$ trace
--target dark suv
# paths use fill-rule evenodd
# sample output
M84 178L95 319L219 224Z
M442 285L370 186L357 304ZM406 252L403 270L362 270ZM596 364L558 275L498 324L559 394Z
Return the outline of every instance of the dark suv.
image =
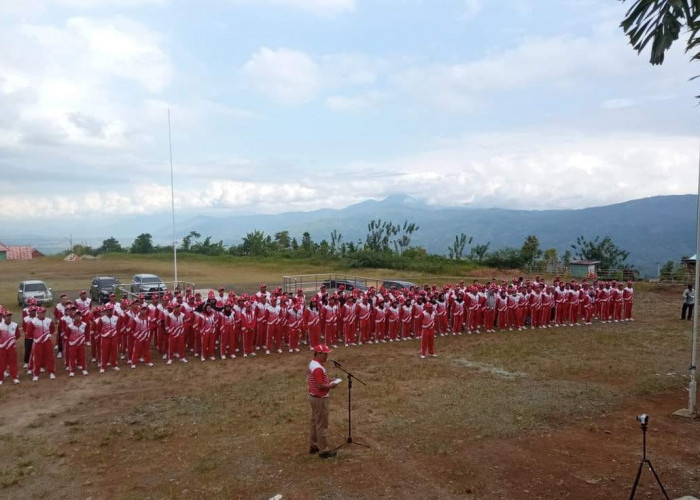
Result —
M119 285L119 281L113 277L95 277L92 281L89 294L93 301L99 304L106 304L109 300L109 295L116 292L116 290Z

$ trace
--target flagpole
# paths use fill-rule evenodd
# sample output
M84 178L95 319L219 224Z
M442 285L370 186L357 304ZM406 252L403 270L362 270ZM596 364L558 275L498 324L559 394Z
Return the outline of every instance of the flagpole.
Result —
M174 263L174 288L176 288L178 284L177 248L175 224L175 213L174 190L174 184L173 161L172 150L171 127L170 109L168 109L168 130L169 142L170 164L171 190L172 220L173 261Z

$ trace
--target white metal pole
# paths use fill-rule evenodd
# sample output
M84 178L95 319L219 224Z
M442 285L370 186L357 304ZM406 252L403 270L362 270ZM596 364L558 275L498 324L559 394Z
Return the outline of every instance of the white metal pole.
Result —
M692 418L697 415L697 383L696 379L697 365L697 351L698 329L698 307L697 300L700 283L700 274L698 270L698 259L700 251L700 165L698 172L698 193L696 239L696 252L694 289L696 301L693 311L693 323L691 353L690 378L689 389L689 416Z
M172 226L174 269L174 279L175 283L174 287L177 287L178 281L177 252L176 248L177 246L175 224L175 214L174 191L174 181L173 164L172 147L171 130L170 109L168 109L168 123L169 143L170 163L171 185L172 222Z

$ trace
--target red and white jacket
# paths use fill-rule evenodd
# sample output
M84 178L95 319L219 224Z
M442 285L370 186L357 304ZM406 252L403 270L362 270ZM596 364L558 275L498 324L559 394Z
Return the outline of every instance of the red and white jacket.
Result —
M19 338L20 334L17 323L11 322L8 324L3 321L0 324L0 349L10 349L15 346L16 342Z
M67 325L66 330L68 337L68 341L69 345L73 347L85 345L85 338L86 324L82 321L78 326L73 323Z

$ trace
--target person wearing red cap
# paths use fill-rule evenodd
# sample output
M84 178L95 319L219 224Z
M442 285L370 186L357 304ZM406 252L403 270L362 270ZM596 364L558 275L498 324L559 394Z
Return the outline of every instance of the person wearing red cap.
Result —
M99 335L100 348L99 369L100 373L104 373L107 367L112 367L115 371L119 371L118 360L118 344L117 331L118 317L113 314L113 306L108 304L104 309L105 315L101 316L97 323L97 331Z
M256 313L256 350L267 349L266 343L267 323L266 319L267 313L267 294L261 293L264 287L264 283L261 287L260 295L256 294L257 300L253 305Z
M67 361L69 366L69 377L74 377L76 368L81 369L84 376L88 374L86 360L86 352L85 348L86 334L86 324L83 319L83 313L78 309L73 314L72 323L68 324L66 332L68 343Z
M454 298L451 304L452 322L452 335L461 335L463 329L465 310L466 306L464 301L464 297L462 292L458 292Z
M151 333L149 313L149 309L147 305L143 303L140 307L139 314L132 319L130 330L133 337L133 349L131 359L131 368L135 369L140 360L141 361L152 367L153 365L151 357L150 337Z
M66 322L61 320L65 314L66 307L70 302L67 294L62 294L60 297L60 302L54 307L53 314L55 320L56 320L58 336L56 340L58 352L57 357L61 359L64 347L64 331ZM36 299L30 299L30 305L36 305L31 303L31 301Z
M400 312L397 300L395 298L391 300L391 302L386 309L386 313L387 333L389 338L389 342L393 342L398 340L399 322L399 318Z
M357 309L352 296L348 296L344 304L340 308L339 316L342 317L342 326L345 346L356 345L356 333Z
M23 369L28 370L26 374L30 374L31 370L30 364L33 345L33 340L32 336L28 331L28 324L36 318L36 307L31 307L28 311L27 315L22 317L22 323L21 327L24 335L24 358Z
M277 302L277 298L274 294L270 299L270 303L265 305L266 343L266 354L269 355L272 350L277 349L277 352L281 354L281 341L282 335L280 321L281 307Z
M426 352L433 357L437 357L434 349L435 327L435 313L433 305L430 301L427 301L421 314L421 351L420 355L421 359L425 359L426 355Z
M400 307L401 337L403 340L407 340L411 337L412 329L412 299L409 296Z
M322 306L322 314L324 341L327 344L331 344L335 348L337 347L336 343L337 335L337 322L338 308L335 296L330 295L327 303Z
M422 333L422 321L423 315L422 315L425 302L425 296L421 295L425 292L420 292L423 293L418 296L414 302L412 314L413 318L413 330L415 338L419 338Z
M374 308L374 326L375 342L378 343L380 342L385 343L386 327L386 313L385 304L383 299L378 299L375 307Z
M318 305L318 300L316 296L313 296L310 301L309 307L304 310L304 328L308 333L308 337L310 349L313 349L313 346L320 344L321 336L320 315L320 311Z
M331 350L325 345L317 345L313 348L314 352L313 357L307 368L307 385L311 410L310 422L309 449L310 454L318 453L321 458L328 458L336 456L336 451L330 449L328 441L329 401L329 392L336 387L337 383L330 381L324 365Z
M173 307L173 311L168 313L166 317L166 326L168 337L168 359L167 364L171 365L175 356L182 362L187 363L185 355L185 335L184 330L185 320L185 316L181 309L181 304L176 302Z
M633 283L631 280L627 280L627 286L623 290L624 317L624 321L634 321L632 316L632 312L634 301L634 294Z
M371 317L372 307L368 299L367 295L363 295L362 300L356 304L357 323L359 324L359 344L367 343L371 340L370 336L371 326Z
M623 310L624 306L623 299L623 283L620 283L615 286L614 285L611 291L612 315L614 322L618 322L623 321Z
M287 309L287 328L289 339L289 352L299 352L299 341L302 327L303 315L302 304L297 303Z
M32 359L34 374L33 381L38 381L39 375L43 369L49 373L50 379L55 379L55 362L53 354L53 348L52 337L55 331L55 326L53 322L50 318L46 318L46 309L40 306L37 310L37 317L28 324L28 331L34 340L32 352Z
M16 342L20 336L20 330L16 322L12 322L12 313L8 310L4 310L0 321L0 385L2 385L6 370L7 370L12 378L14 383L18 384L20 381L18 377L18 367L16 347Z

